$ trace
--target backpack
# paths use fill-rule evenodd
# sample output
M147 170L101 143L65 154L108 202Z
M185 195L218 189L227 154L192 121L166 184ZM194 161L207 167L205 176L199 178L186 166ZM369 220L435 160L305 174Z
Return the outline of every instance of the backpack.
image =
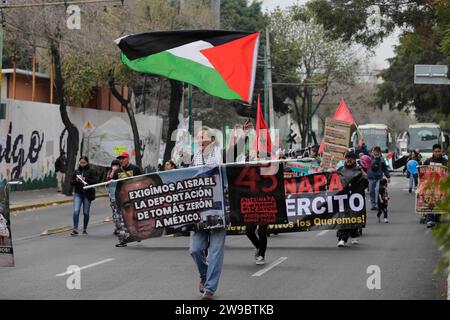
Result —
M380 170L381 168L381 158L374 158L371 165L371 170L374 172L376 172Z

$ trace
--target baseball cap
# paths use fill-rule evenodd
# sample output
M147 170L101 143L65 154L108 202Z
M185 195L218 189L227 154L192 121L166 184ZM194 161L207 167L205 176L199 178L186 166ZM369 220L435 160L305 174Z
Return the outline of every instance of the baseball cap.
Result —
M129 153L125 151L121 152L120 152L118 156L117 155L116 159L123 158L129 158Z

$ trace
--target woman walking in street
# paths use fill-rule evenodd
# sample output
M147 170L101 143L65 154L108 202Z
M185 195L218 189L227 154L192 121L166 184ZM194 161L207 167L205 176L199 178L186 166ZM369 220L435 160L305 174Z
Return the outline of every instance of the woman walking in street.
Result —
M71 234L73 236L77 236L78 232L79 214L80 214L81 206L83 206L83 234L87 234L87 228L89 221L90 207L91 203L95 198L95 189L88 189L86 190L82 187L92 184L96 182L95 178L95 174L93 170L89 168L89 162L87 156L81 156L79 161L79 165L78 169L74 171L72 178L71 183L74 187L73 214L73 230Z

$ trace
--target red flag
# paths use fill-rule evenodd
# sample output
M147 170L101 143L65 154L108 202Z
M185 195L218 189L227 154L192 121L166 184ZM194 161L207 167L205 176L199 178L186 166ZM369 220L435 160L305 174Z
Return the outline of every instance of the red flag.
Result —
M257 106L256 129L256 135L253 146L253 149L261 153L272 153L272 144L268 128L264 120L263 114L261 108L260 100L260 96L258 94ZM265 130L261 133L266 136L260 136L261 130ZM262 155L259 156L263 158L267 155L266 154Z
M347 122L352 124L356 124L356 123L343 98L341 101L333 117L334 120L338 120ZM324 150L324 146L322 141L319 148L318 154L322 154Z
M387 154L386 157L388 159L394 158L395 152L394 152Z
M353 118L351 113L346 105L344 101L344 99L342 99L334 115L333 119L335 120L339 120L347 122L352 124L356 124L355 120Z

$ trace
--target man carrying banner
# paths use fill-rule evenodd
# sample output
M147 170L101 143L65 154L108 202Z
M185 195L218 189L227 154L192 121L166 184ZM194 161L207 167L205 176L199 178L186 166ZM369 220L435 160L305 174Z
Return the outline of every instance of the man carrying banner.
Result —
M119 162L120 167L116 169L112 175L112 179L116 180L119 179L135 176L143 174L142 169L135 165L131 164L129 160L130 158L129 153L125 151L124 152L120 152L118 156L116 158ZM116 247L125 247L126 243L121 242L118 244L116 244ZM115 228L114 234L117 234L118 230L116 225Z
M202 300L212 300L214 294L217 289L223 265L226 228L217 228L219 229L201 230L196 230L191 232L190 239L190 253L198 269L200 276L199 291L203 293ZM222 152L219 147L214 144L215 140L209 128L203 127L198 135L198 141L199 149L192 159L191 166L210 165L217 165L222 163Z
M448 162L448 160L443 156L442 152L442 148L440 144L437 144L433 145L433 153L432 157L424 161L423 165L442 165L446 166ZM432 228L435 224L436 219L436 215L434 214L427 214L426 219L426 224L427 228Z
M356 192L360 193L365 198L364 194L368 184L367 174L359 167L358 167L356 162L357 156L354 151L349 151L344 155L345 159L345 165L337 170L341 176L341 179L344 179L343 184L347 190L345 193ZM337 231L338 243L338 247L344 247L347 242L349 237L351 237L351 244L358 244L358 237L359 233L357 228L354 229L341 229Z
M113 177L114 180L130 177L140 175L143 173L141 168L137 166L130 163L130 157L128 152L120 152L118 156L116 158L119 162L120 163L120 167L114 172Z

